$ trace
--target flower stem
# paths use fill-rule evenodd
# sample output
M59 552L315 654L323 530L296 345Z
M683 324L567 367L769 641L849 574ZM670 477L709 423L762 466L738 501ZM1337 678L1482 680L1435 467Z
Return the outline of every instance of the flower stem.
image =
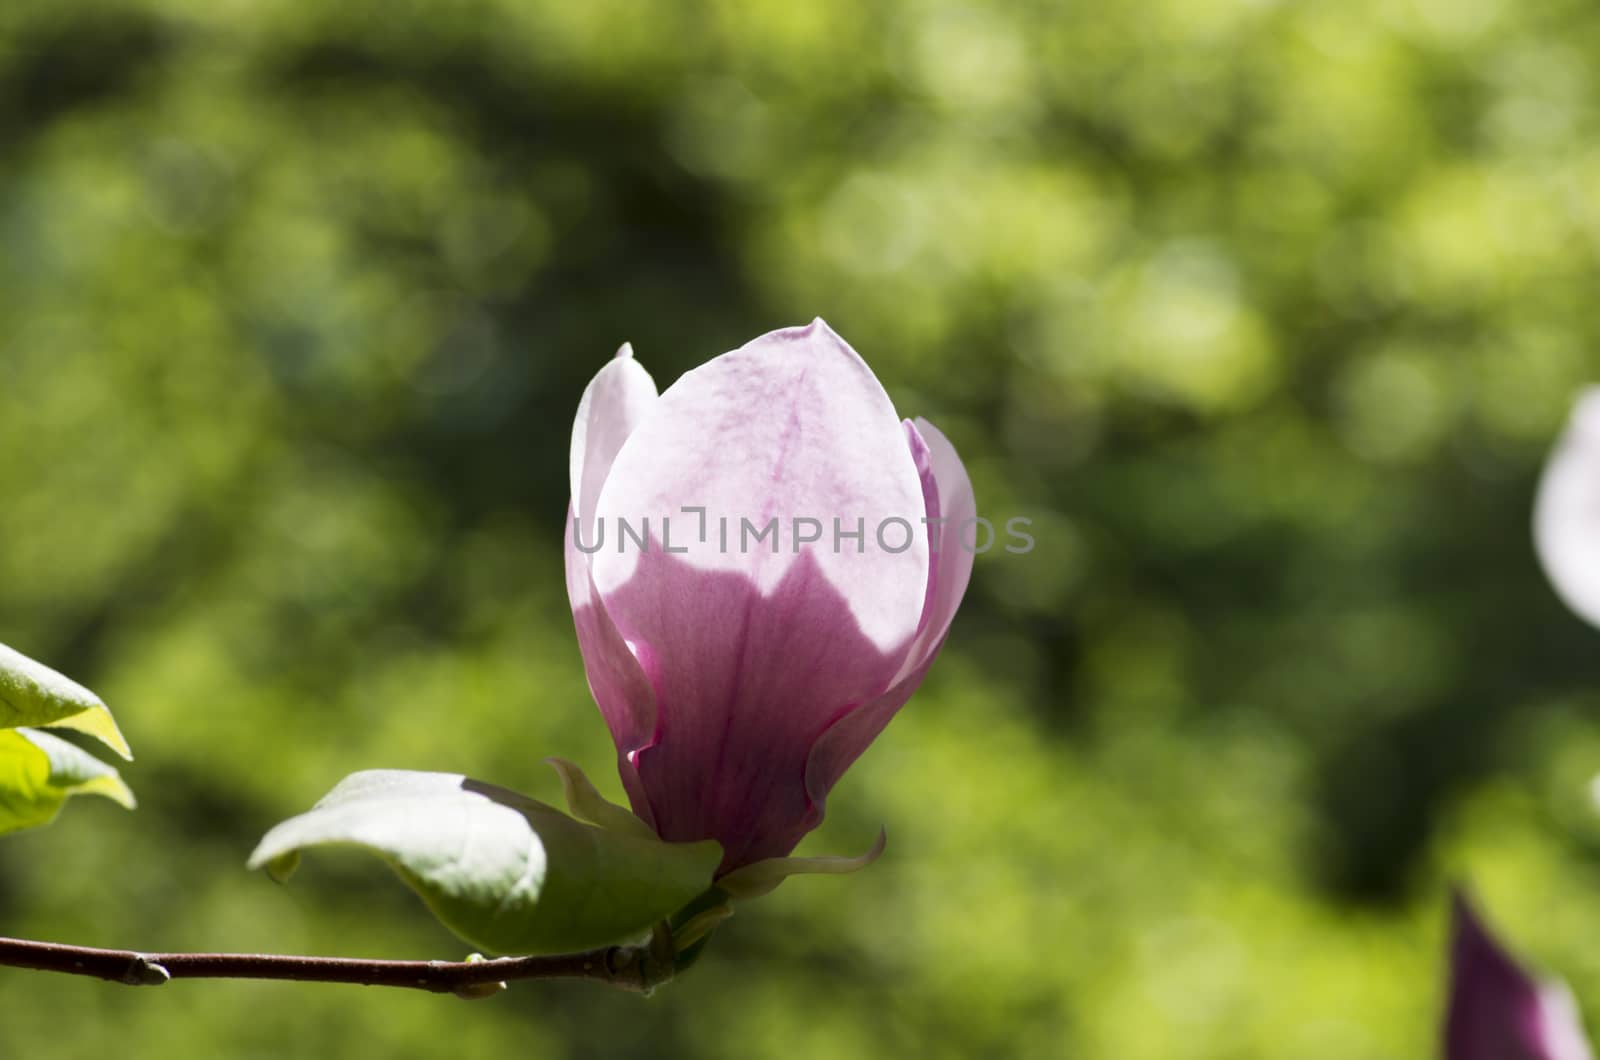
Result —
M173 979L267 979L396 987L473 997L487 996L497 984L511 980L567 978L591 981L645 994L672 977L672 961L662 961L649 945L609 947L563 955L503 958L460 962L379 960L264 954L205 953L143 953L0 937L0 967L4 966L92 977L130 985L161 985Z

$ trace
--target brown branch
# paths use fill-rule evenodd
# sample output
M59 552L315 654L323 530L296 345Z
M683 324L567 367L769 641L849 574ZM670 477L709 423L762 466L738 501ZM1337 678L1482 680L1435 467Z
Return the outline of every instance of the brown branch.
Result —
M505 981L566 978L591 981L646 994L672 977L671 941L659 932L651 945L617 946L564 955L503 958L460 962L378 960L261 954L201 953L153 953L93 948L0 937L0 965L92 977L130 985L161 985L173 979L200 978L270 979L408 988L475 998L489 996Z

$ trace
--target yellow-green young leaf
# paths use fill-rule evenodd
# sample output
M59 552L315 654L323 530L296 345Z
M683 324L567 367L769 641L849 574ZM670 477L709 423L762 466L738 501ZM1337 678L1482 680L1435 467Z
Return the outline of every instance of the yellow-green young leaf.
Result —
M281 878L292 872L302 849L340 844L365 849L383 858L446 926L475 947L501 954L539 954L581 950L634 939L708 888L722 855L715 841L683 844L609 831L578 822L544 803L455 774L384 770L356 773L344 779L310 811L276 826L262 840L248 862Z
M826 874L838 875L854 873L870 865L880 857L886 847L886 832L880 829L879 837L865 854L855 857L831 856L801 857L777 857L755 862L735 870L718 881L718 888L732 899L745 900L763 896L769 893L791 875Z
M654 835L650 826L626 808L604 799L580 767L574 763L558 757L550 757L544 761L553 767L560 777L570 813L578 819L601 828L627 834L650 837Z
M113 768L76 746L51 734L27 728L0 730L0 834L50 823L67 797L80 794L95 794L107 797L132 810L136 799Z
M27 726L50 726L77 730L100 740L124 759L131 759L130 750L105 704L92 692L61 674L0 643L0 729Z

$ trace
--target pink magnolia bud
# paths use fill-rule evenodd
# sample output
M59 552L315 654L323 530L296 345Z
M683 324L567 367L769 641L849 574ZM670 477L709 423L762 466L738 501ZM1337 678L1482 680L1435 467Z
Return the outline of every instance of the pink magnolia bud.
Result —
M1452 976L1445 1032L1445 1060L1593 1060L1571 996L1563 985L1555 982L1541 983L1529 976L1495 942L1463 897L1456 896L1453 909Z
M971 483L953 447L931 423L902 421L866 363L821 320L767 334L684 375L661 395L627 346L594 377L581 400L573 433L566 557L568 589L589 684L616 744L620 774L635 812L670 841L717 839L726 853L720 872L789 852L822 818L825 795L919 686L943 642L971 575L975 506Z

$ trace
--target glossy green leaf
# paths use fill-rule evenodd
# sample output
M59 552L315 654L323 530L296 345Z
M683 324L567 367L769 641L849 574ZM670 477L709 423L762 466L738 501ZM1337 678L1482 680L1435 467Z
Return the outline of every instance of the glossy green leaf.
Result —
M27 728L0 730L0 834L50 823L70 795L95 794L107 797L130 809L136 805L134 797L114 768L73 744L51 734Z
M101 741L126 760L132 758L131 753L108 708L94 693L59 673L0 643L0 729L28 726L53 726L80 731Z
M252 868L265 868L281 879L294 870L300 851L315 846L354 846L381 856L446 926L473 945L497 953L537 954L579 950L634 939L709 887L722 853L716 842L680 844L600 829L577 821L538 801L454 774L383 770L357 773L346 778L308 812L278 825L265 836L248 862Z

